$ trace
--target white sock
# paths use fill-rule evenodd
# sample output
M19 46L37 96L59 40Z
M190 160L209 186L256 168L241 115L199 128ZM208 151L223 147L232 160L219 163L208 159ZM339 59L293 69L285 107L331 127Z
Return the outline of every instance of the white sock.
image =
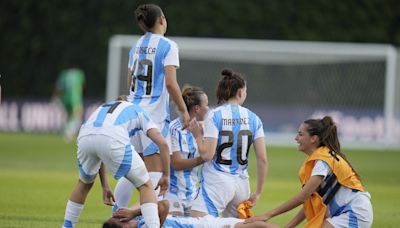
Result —
M82 204L76 203L69 200L68 200L65 213L64 222L63 227L66 228L73 228L73 227L77 222L78 220L84 205Z
M113 208L113 212L114 212L120 207L127 207L130 201L135 187L129 180L124 177L123 177L119 179L115 188L114 191L115 200L116 200L115 204Z
M162 175L162 172L149 172L149 175L151 183L154 189L156 187ZM158 202L159 201L163 199L163 198L161 195L160 197L158 196L160 192L160 188L158 188L155 192Z
M160 226L160 222L158 214L158 205L155 203L145 203L140 206L143 218L148 228L159 228Z

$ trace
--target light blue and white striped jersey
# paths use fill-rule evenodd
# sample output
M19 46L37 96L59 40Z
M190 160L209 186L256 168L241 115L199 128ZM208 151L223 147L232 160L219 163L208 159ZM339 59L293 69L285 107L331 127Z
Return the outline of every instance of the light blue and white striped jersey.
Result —
M171 65L179 68L179 56L177 44L164 36L148 32L142 36L130 50L128 67L133 74L131 80L129 100L143 108L150 116L154 122L159 123L165 120L170 120L169 101L169 94L166 88L164 67Z
M112 101L98 107L82 125L79 134L78 139L81 137L92 134L97 134L106 135L111 137L124 143L130 143L130 137L134 136L137 132L142 130L145 132L152 128L158 128L151 120L147 114L139 107L131 102L121 101Z
M170 193L177 195L179 200L193 200L197 195L199 190L198 183L198 166L191 169L182 170L176 171L171 165L170 178ZM186 130L182 130L183 125L179 117L171 122L170 128L171 142L171 153L178 151L183 159L191 159L200 156L198 151L198 147L196 141L193 136L191 132Z
M261 137L264 137L264 132L263 125L259 117L253 112L246 108L236 104L224 104L209 112L205 122L205 128L204 137L217 138L217 145L215 154L212 160L204 164L203 168L203 172L208 171L219 171L228 173L234 175L243 175L248 176L247 170L248 166L248 155L249 149L254 140Z
M237 224L244 221L243 219L233 218L227 218L215 217L211 215L207 215L202 217L197 217L179 216L168 214L162 226L164 228L218 228L233 227ZM137 228L142 228L147 227L142 216L134 217L134 219L137 223Z
M356 190L348 188L342 185L336 193L328 204L327 217L337 216L343 213L350 212L349 222L349 227L356 227L357 221L357 217L352 213L354 208L360 208L361 203L359 199L357 199L360 195L364 195L368 197L360 197L363 199L370 198L370 194L367 192L363 192ZM324 176L324 180L320 187L323 188L327 181L333 174L333 172L329 166L325 161L321 160L316 160L311 176L315 176L317 175ZM327 190L327 196L331 192L334 187L336 182ZM355 200L357 205L353 205ZM351 224L355 224L355 226L350 225Z

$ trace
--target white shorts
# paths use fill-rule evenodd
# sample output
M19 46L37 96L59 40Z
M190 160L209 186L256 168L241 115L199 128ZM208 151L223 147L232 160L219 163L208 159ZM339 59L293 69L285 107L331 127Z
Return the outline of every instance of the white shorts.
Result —
M217 171L213 172L203 172L203 178L201 182L200 194L195 200L195 205L193 205L192 210L194 210L207 213L216 217L221 216L238 218L239 216L236 208L241 203L250 197L250 191L249 178L246 176L236 176Z
M94 134L81 137L78 141L78 149L77 154L80 178L84 183L93 183L100 168L101 162L103 162L107 168L117 180L123 176L133 183L135 187L139 187L149 180L149 176L144 163L140 156L135 152L133 146L129 143L125 145L122 143L108 136L102 135L96 135Z
M233 228L235 225L245 221L242 219L232 218L228 218L214 217L210 215L207 215L203 217L197 217L177 216L169 215L164 223L165 228L166 227L182 227L205 228Z
M330 218L326 219L330 224L336 228L355 227L364 228L368 228L372 226L373 218L373 213L369 192L360 192L357 197L356 197L350 202L348 210L344 210L344 213L338 215Z
M135 135L131 137L131 141L134 146L135 150L139 153L143 154L144 156L148 156L157 153L159 153L159 149L157 145L147 136L145 132L141 131L138 131ZM159 123L155 123L156 125L160 130L162 135L166 140L169 144L170 142L169 126L169 122L170 121L166 120Z
M169 208L169 212L179 212L185 216L189 216L190 215L190 211L193 210L193 207L198 208L200 207L201 212L203 212L207 213L207 210L203 209L204 207L204 203L197 205L200 201L195 202L195 200L193 200L179 199L177 195L172 193L168 191L165 195L164 199L169 201L170 206Z

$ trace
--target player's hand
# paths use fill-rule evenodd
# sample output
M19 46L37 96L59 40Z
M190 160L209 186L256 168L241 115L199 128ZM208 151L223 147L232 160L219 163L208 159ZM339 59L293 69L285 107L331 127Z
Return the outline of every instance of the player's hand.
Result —
M245 220L244 223L244 224L251 223L258 221L262 221L264 222L268 221L271 217L266 214L265 215L257 216L252 217Z
M250 207L251 208L257 203L260 197L260 194L258 193L253 193L248 200L251 202Z
M160 179L155 189L156 191L159 187L160 189L160 191L159 196L164 195L167 191L169 187L170 183L169 176L167 176L163 175Z
M103 203L107 205L112 206L115 204L115 199L113 194L111 190L109 189L111 188L103 188Z
M190 123L188 129L193 135L195 138L202 137L203 133L203 127L201 123L195 119L193 119Z
M182 119L183 125L182 130L183 130L189 127L190 119L189 113L188 113L186 109L185 111L180 113L181 121Z
M117 211L113 213L112 217L116 218L123 222L128 221L134 218L134 213L131 209L122 207L120 209L119 207Z

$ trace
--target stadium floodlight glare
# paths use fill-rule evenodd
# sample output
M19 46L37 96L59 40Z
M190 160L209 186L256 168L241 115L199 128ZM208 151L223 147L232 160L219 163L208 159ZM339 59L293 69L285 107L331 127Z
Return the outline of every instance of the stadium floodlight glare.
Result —
M178 82L182 85L188 83L202 87L210 97L210 103L213 104L216 84L220 77L220 72L223 67L228 67L245 74L248 85L248 97L245 104L257 113L263 121L268 142L272 144L294 145L294 135L300 122L308 118L320 117L324 115L331 115L338 124L341 140L345 146L368 147L400 147L400 76L397 68L398 64L397 51L392 45L382 44L282 41L238 39L171 37L179 46L181 65L178 71ZM128 94L126 82L129 49L141 36L121 35L114 35L109 42L108 69L107 73L106 100L115 99L119 94Z

